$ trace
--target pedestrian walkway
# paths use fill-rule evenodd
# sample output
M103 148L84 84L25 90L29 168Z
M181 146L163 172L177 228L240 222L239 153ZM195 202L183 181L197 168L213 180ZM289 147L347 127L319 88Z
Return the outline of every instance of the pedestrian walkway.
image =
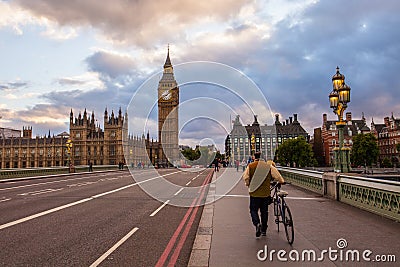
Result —
M193 248L189 266L231 267L236 266L296 266L364 266L368 264L372 266L397 266L400 261L400 223L393 221L334 200L324 198L314 193L289 185L282 186L289 192L287 202L291 209L294 221L295 239L292 246L288 245L283 228L279 234L273 216L272 206L269 207L269 226L266 237L255 239L255 229L251 223L249 212L249 199L245 185L240 180L233 189L222 198L211 204L205 206L195 242ZM234 179L239 179L241 174L234 169L222 169L216 176L216 185L210 188L208 199L218 197L219 178L226 175ZM391 262L378 262L381 258ZM277 253L281 249L280 261ZM359 261L353 260L357 258L359 254ZM295 260L299 254L299 261Z

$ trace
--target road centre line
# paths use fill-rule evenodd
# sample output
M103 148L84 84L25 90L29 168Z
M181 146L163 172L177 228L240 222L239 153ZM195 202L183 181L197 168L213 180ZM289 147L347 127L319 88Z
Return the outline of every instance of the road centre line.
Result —
M174 195L176 196L177 195L182 191L183 191L184 188L183 187L177 191Z
M136 185L156 179L165 176L171 175L179 172L181 171L176 171L178 172L175 172L150 178L139 182L122 187L111 191L106 192L87 198L83 199L70 203L54 208L35 214L4 224L0 225L0 230L19 224L39 217L49 214L80 204L84 203L91 200L113 193L129 188Z
M92 178L95 176L87 176L83 177L80 177L68 179L59 180L55 181L51 181L47 182L39 183L24 185L11 187L5 188L0 188L0 191L3 191L8 190L34 186L41 185L56 183L58 183L68 181L80 180L85 179ZM107 173L105 174L101 174L97 175L97 177L101 177L106 176L113 173ZM148 171L143 171L139 173L134 173L135 175L150 172ZM130 172L129 175L123 175L120 177L125 177L131 176ZM6 183L17 183L22 181L17 181L19 182L3 182ZM48 177L51 178L55 178L53 177Z
M17 186L13 187L5 188L0 189L0 191L15 189L23 188L26 187L30 187L40 185L50 184L55 183L65 182L67 181L78 180L90 178L94 178L92 177L82 177L78 178L68 179L54 181L32 184Z
M11 198L8 198L0 200L0 202L3 202L11 200Z
M190 181L185 184L187 186L192 182Z
M139 228L135 227L126 235L113 246L106 252L93 263L89 266L91 267L95 267L97 266L121 245L135 233Z
M151 217L155 216L159 211L167 205L170 201L171 200L167 200L166 202L161 205L158 209L153 212L150 216Z
M44 189L30 192L18 194L18 195L22 196L31 195L37 195L41 194L54 192L57 191L63 190L65 188L54 189L48 188L50 189Z

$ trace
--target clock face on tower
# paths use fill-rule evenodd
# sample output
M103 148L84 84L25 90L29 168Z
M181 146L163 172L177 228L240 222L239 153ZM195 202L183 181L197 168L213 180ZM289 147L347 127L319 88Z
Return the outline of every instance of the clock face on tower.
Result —
M172 96L172 92L170 90L166 90L168 91L163 92L161 96L161 99L165 101L166 101L170 100Z

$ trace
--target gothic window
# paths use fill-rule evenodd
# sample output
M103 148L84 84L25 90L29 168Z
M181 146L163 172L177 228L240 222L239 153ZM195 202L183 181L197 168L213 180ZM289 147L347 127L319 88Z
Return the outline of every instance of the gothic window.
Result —
M26 157L27 151L26 149L23 149L22 152L24 159Z
M110 136L114 138L115 138L116 134L116 132L115 131L111 131Z
M2 155L2 149L0 149L0 158Z
M75 156L80 156L80 147L75 147Z
M61 155L61 149L59 148L57 148L56 153L57 157L60 157Z
M51 157L51 153L52 155L51 150L49 147L47 151L47 156L50 157Z
M116 152L115 149L115 145L111 145L110 148L110 154L111 156L115 156Z
M43 156L44 152L45 151L41 148L40 150L39 148L39 155L42 156Z
M81 133L79 132L78 131L75 135L75 137L79 139L81 137Z
M35 153L35 149L31 149L31 154L33 157Z
M19 153L19 151L20 150L16 149L14 151L14 156L17 157L18 157Z

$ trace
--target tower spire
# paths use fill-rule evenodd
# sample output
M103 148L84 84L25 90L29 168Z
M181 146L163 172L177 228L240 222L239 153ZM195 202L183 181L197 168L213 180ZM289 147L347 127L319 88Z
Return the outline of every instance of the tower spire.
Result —
M164 69L170 67L172 68L172 65L170 60L169 51L169 43L168 46L167 57L164 65Z

